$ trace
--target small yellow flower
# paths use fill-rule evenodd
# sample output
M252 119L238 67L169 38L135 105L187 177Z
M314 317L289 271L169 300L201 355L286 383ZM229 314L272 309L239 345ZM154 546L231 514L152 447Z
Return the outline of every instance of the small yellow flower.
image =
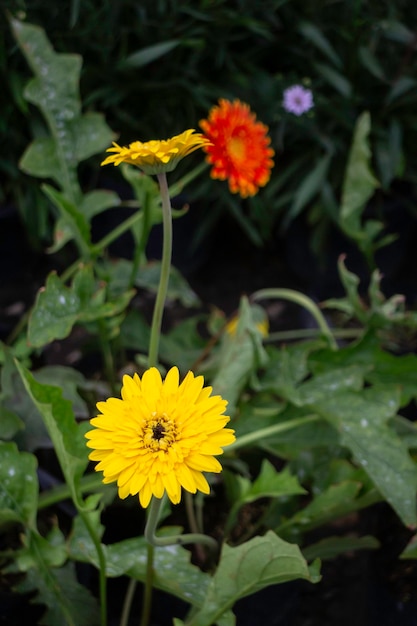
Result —
M192 152L202 147L209 145L211 142L200 133L196 133L194 129L189 129L178 135L166 140L153 140L146 142L135 141L126 147L122 147L113 142L113 147L108 148L106 151L115 153L105 159L100 165L104 165L112 163L117 166L124 162L139 167L145 174L153 175L174 170L180 160Z
M117 482L120 498L138 494L141 505L147 507L152 497L161 498L166 493L174 505L181 501L181 487L194 494L198 490L206 494L211 490L203 472L220 472L223 468L215 456L223 453L223 447L235 441L234 430L224 428L230 418L223 414L228 403L218 395L211 396L212 387L204 387L204 379L189 372L180 385L178 367L171 368L163 381L158 370L152 367L143 374L142 379L137 375L123 377L122 399L112 398L98 403L97 407L101 414L90 421L94 429L85 433L88 440L87 446L94 449L88 457L93 461L99 461L94 470L103 472L103 483Z
M225 329L228 334L232 337L236 335L238 325L239 321L239 317L237 315L232 317L226 325ZM255 325L257 329L263 337L267 337L269 332L269 320L265 317L264 319L257 321Z

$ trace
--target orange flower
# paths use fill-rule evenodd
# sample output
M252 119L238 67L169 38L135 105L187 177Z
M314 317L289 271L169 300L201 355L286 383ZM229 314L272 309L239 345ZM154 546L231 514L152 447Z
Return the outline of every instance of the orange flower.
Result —
M212 164L211 177L217 179L224 180L228 179L229 186L231 193L238 193L244 198L255 195L261 187L269 181L271 168L275 165L272 159L274 152L269 146L268 127L258 121L248 105L237 100L233 102L220 98L219 104L211 109L207 120L201 120L200 125L211 144L203 147L207 155L207 161Z

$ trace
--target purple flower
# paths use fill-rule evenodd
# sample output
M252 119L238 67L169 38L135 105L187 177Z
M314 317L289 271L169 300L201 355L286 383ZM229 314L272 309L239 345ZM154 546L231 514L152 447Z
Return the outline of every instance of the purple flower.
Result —
M284 90L283 106L286 111L298 116L299 116L308 111L314 106L313 97L311 90L307 89L300 85L294 85Z

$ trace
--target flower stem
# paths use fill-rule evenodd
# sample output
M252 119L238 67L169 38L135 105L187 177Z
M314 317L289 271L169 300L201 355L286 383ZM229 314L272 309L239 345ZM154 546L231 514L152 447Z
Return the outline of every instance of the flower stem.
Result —
M314 301L304 294L291 289L279 288L266 288L253 293L250 299L254 301L263 299L276 298L284 299L298 304L306 309L313 316L319 327L323 336L328 340L329 344L332 349L337 349L337 344L333 335L323 315Z
M119 626L128 626L129 618L134 595L137 585L137 581L131 578L128 583L128 585L124 600L120 622Z
M149 367L156 366L158 362L158 354L162 319L168 286L170 272L172 252L172 221L170 197L165 173L161 173L157 175L160 188L162 202L163 224L163 244L161 264L161 272L153 314L149 347L148 360Z
M141 619L140 626L148 626L150 620L152 604L153 579L154 577L154 546L148 543L147 548L147 553L146 574L143 598Z
M155 533L159 518L160 511L163 500L152 496L152 498L149 509L149 514L144 534L147 541L154 546L163 547L173 545L184 545L192 543L197 543L204 544L213 551L217 551L218 545L215 539L207 535L198 533L191 533L182 535L156 536Z
M79 514L85 525L96 549L99 567L99 579L100 601L100 606L101 626L107 626L107 590L106 567L106 560L102 545L98 536L97 535L88 515L78 506L77 506ZM76 500L73 501L77 504Z

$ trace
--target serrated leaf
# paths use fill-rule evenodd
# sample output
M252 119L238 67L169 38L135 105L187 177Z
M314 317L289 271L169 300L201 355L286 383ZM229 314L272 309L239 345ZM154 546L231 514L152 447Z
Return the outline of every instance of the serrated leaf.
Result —
M371 126L370 116L368 112L364 112L359 117L355 125L352 143L350 150L342 188L342 195L340 213L340 225L346 234L356 240L363 251L367 252L371 250L372 239L368 238L362 226L362 215L367 203L374 193L379 184L371 169L371 151L369 145L369 137Z
M239 320L235 335L225 332L223 339L215 376L211 382L215 393L220 395L228 401L228 414L233 415L241 392L257 368L267 363L267 356L262 344L262 333L253 317L252 310L247 300L244 296L240 301L239 314Z
M248 488L243 494L243 502L250 502L263 497L280 497L286 495L294 495L306 493L304 488L300 485L297 478L291 474L287 467L279 473L268 460L264 459L262 463L261 470L256 479L251 484L248 480Z
M407 448L392 428L386 422L395 415L399 405L399 394L397 388L380 388L366 389L361 393L347 392L337 396L331 396L312 405L313 410L336 426L340 433L341 443L347 447L372 480L375 485L406 525L417 526L415 494L417 490L417 469L410 457Z
M111 318L124 311L134 294L133 290L125 292L110 302L105 301L106 293L105 286L97 289L91 266L81 266L74 278L71 287L67 287L54 271L48 276L46 284L38 293L34 308L29 319L28 330L28 341L34 347L41 347L56 339L62 339L68 336L75 323L82 322L90 322L104 318Z
M77 424L70 401L64 399L60 388L42 384L36 381L31 373L20 364L16 362L16 366L22 379L23 383L30 398L43 418L46 427L52 442L67 484L70 489L74 501L78 501L78 483L88 464L88 455L84 435L89 423Z
M101 114L89 112L82 116L79 89L79 82L82 60L81 55L56 53L52 47L43 29L37 26L25 23L12 18L10 22L15 37L35 76L28 84L25 90L25 98L40 108L47 123L54 146L38 140L26 151L22 161L24 167L36 175L54 179L60 186L66 198L75 204L82 198L77 175L77 166L80 161L102 150L111 143L114 134L107 126ZM35 155L46 157L37 165L35 161Z
M225 532L228 532L235 522L240 508L245 504L253 502L261 498L277 498L292 495L300 495L306 493L305 489L300 485L297 477L292 475L287 467L279 473L268 460L264 459L259 474L253 482L244 476L235 476L234 479L237 483L237 489L235 489L237 498L232 507L226 525ZM226 479L226 487L229 482Z
M37 464L36 457L29 453L19 451L14 443L8 443L0 442L0 527L4 522L15 521L34 528L36 519L38 495L38 484L36 472Z
M51 568L45 564L41 567L38 559L37 567L29 570L21 584L17 587L19 591L27 593L36 589L38 593L31 601L46 605L46 610L41 619L40 623L44 626L99 626L100 621L97 601L90 593L85 586L81 585L77 580L74 563L69 563L59 568Z
M289 544L281 539L270 530L262 537L256 537L238 547L230 547L224 544L218 567L206 591L204 604L201 609L187 621L187 626L212 626L226 611L230 610L237 600L254 593L272 584L282 583L300 578L315 582L318 578L312 577L297 545Z
M201 606L204 601L205 591L209 582L209 576L190 563L191 553L183 547L176 545L164 547L156 547L154 553L154 586L196 606ZM137 580L144 582L146 578L147 552L147 543L144 537L135 537L103 547L106 557L106 572L108 577L116 577L127 575ZM91 563L98 567L97 553L94 545L81 519L77 518L74 523L69 549L71 555L75 560ZM157 534L175 534L181 532L179 528L172 527L165 529L161 529Z

